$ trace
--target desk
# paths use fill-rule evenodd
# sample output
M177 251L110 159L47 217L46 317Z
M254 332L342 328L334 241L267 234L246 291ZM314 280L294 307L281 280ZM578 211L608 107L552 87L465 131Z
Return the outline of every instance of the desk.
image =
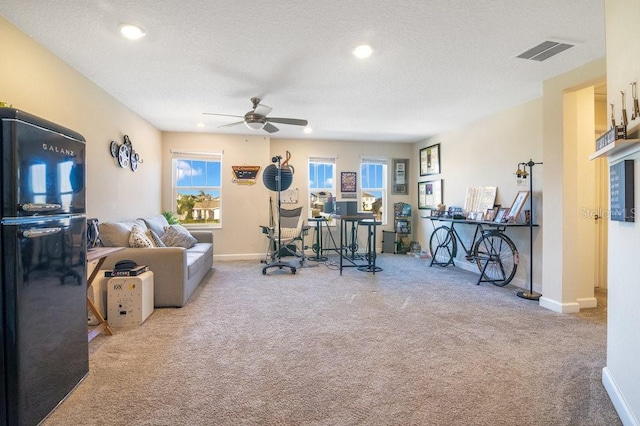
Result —
M356 263L357 242L356 237L356 227L359 221L366 219L373 220L374 216L373 213L359 213L354 215L336 215L335 218L340 220L340 261L339 265L340 275L342 275L342 271L344 267L359 267L364 265ZM348 229L350 224L351 226L351 244L344 246L348 236ZM344 260L349 261L349 265L344 265ZM349 257L349 250L351 254Z
M87 262L98 261L96 265L87 280L87 291L93 283L101 269L102 265L108 256L114 253L124 249L124 247L98 247L87 250ZM102 316L88 296L87 298L87 305L98 321L98 325L88 332L88 342L92 340L103 331L108 335L113 335L112 331L107 321Z

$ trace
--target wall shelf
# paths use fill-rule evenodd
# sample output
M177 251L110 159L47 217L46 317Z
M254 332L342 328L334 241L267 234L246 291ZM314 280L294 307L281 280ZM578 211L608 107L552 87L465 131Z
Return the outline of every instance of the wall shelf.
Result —
M617 139L612 143L597 151L589 156L589 160L593 160L597 158L605 156L609 156L620 151L638 143L640 143L640 139Z

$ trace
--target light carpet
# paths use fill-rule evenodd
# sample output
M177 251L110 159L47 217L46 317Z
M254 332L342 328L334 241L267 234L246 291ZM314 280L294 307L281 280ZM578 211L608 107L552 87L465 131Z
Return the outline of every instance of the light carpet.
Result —
M516 297L516 287L475 286L477 275L457 268L428 267L428 260L404 255L380 254L377 263L385 270L375 274L346 268L341 277L333 265L313 265L299 269L295 275L276 269L263 276L260 262L218 262L182 309L158 309L139 327L116 329L114 337L102 335L90 343L90 374L54 412L43 425L497 425L621 425L600 379L606 356L606 308L601 306L577 315L558 314L540 307L538 303Z

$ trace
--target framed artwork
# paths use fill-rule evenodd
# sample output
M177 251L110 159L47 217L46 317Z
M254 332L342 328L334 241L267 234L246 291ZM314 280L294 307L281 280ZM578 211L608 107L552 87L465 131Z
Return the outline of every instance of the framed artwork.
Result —
M496 223L501 223L506 222L509 212L510 208L499 208L495 216L494 221Z
M357 192L356 188L357 188L357 172L341 172L341 192L352 193Z
M529 191L527 190L525 191L519 191L516 196L514 200L506 217L508 222L515 223L520 214L521 211L525 204L527 200L529 195Z
M437 208L438 204L442 204L442 179L437 180L422 182L418 182L418 209L428 209Z
M486 221L493 222L499 209L498 207L493 207L495 208L490 208L486 210L484 217L485 222Z
M441 173L440 166L440 144L435 144L422 149L419 151L420 163L420 176L423 176Z
M393 172L392 181L393 181L391 194L397 194L408 195L408 184L407 186L408 178L408 159L393 159L392 162Z

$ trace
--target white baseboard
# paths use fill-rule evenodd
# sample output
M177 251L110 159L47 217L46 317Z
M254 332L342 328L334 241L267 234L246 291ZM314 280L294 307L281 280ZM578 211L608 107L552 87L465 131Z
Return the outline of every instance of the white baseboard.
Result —
M593 308L597 307L597 299L594 297L591 297L587 298L578 298L577 301L581 309Z
M551 299L545 297L541 297L539 301L540 306L558 313L578 313L580 310L580 306L577 302L571 303L561 303Z
M626 426L640 426L640 424L634 415L611 375L607 367L604 367L602 371L602 382L622 422Z
M264 253L252 253L248 254L239 254L217 255L214 254L214 261L226 261L247 260L254 260L259 261L264 259L265 255Z
M576 300L576 302L567 303L563 303L544 297L540 297L540 306L558 313L578 313L582 309L592 308L597 307L597 299L594 297L584 298L580 298Z

